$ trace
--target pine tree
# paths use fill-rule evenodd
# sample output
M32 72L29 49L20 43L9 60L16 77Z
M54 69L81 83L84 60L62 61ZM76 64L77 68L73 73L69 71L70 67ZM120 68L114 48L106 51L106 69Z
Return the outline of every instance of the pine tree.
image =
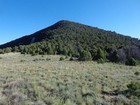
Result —
M48 43L47 54L54 54L53 50L50 43L49 45Z
M96 60L102 59L105 60L106 58L105 54L103 50L99 48L97 51L97 55L95 57Z

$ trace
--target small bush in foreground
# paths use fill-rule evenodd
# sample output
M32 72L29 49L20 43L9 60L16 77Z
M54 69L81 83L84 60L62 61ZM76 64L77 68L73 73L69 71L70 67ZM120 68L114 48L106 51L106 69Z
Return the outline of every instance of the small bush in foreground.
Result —
M73 61L74 60L72 56L70 59L70 61Z
M140 82L131 82L128 86L127 84L129 95L131 96L134 95L132 96L136 96L140 98Z
M97 63L99 63L103 64L105 61L101 58L102 59L98 59Z
M20 62L25 62L25 60L20 60Z
M137 77L138 76L140 75L140 71L139 73L138 71L134 73Z
M60 61L64 60L65 58L64 57L60 57Z
M126 60L126 65L135 66L139 63L133 58L132 58L130 59L127 61Z

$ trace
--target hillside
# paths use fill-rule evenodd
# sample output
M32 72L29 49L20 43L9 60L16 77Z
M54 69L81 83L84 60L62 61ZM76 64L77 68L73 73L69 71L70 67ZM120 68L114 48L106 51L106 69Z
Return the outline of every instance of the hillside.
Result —
M138 39L127 36L122 35L115 32L107 31L98 28L85 25L78 23L73 22L64 20L62 20L53 25L49 27L39 31L33 34L25 36L0 46L0 48L3 48L10 47L9 51L16 51L29 54L34 54L32 55L39 54L62 54L71 56L79 58L82 52L85 51L89 53L93 57L91 58L96 60L102 58L110 59L111 61L122 61L122 55L120 51L120 50L124 52L122 53L125 54L125 58L123 58L123 62L124 61L133 57L134 58L140 60L140 56L138 53L140 52L139 45L140 47L140 42ZM118 53L114 56L118 56L117 60L115 59L111 60L112 57L115 50ZM103 52L105 57L98 57L97 53L99 52L97 51ZM134 49L132 53L130 49ZM128 56L128 51L130 52Z
M94 41L94 43L100 42L104 42L102 44L106 43L111 44L116 44L117 41L118 45L118 46L123 45L129 45L134 44L139 45L140 43L138 40L139 39L132 38L128 36L124 36L120 34L114 33L116 32L107 31L93 27L85 25L78 23L73 22L64 20L62 20L53 25L49 27L34 33L30 35L25 36L15 40L2 45L0 45L0 48L11 47L22 45L27 45L32 43L39 42L43 40L52 39L55 37L63 37L67 38L67 37L72 39L84 37L90 38L87 40Z

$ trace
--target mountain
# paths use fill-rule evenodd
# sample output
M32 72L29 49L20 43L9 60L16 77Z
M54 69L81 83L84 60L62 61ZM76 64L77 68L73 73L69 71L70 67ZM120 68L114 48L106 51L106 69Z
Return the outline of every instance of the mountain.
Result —
M58 22L51 26L34 33L30 35L25 36L15 40L2 45L0 45L0 48L4 48L8 47L12 48L11 51L19 51L23 53L45 54L64 54L79 57L81 53L81 51L85 50L91 53L92 58L96 59L97 57L97 53L99 49L103 52L108 59L114 51L117 51L117 56L119 55L120 49L123 49L126 54L126 49L134 48L134 47L127 47L130 46L135 46L135 48L139 53L140 40L135 38L130 38L132 37L122 35L115 32L107 31L102 29L96 28L98 27L93 27L78 23L65 20L62 20Z
M49 27L34 33L30 35L25 36L15 40L2 45L0 45L0 48L11 47L22 45L27 45L32 43L39 42L43 40L52 39L50 38L62 36L71 38L76 37L74 38L84 37L84 35L88 36L90 38L89 40L98 42L96 41L102 42L107 41L104 43L108 43L109 42L113 44L116 44L116 41L119 44L125 45L136 44L140 44L139 40L137 39L126 36L124 36L120 34L114 33L116 32L107 31L93 27L77 23L65 20L62 20L53 25ZM110 39L111 37L111 41ZM104 39L106 40L103 40Z

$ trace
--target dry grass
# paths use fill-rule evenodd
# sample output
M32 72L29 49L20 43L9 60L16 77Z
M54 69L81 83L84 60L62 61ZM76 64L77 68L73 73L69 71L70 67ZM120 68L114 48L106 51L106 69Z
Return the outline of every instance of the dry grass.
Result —
M54 56L50 55L43 56L39 56L22 55L18 53L10 53L8 54L0 55L0 94L0 105L92 105L96 105L100 104L107 105L113 104L114 105L133 104L140 105L140 100L132 98L127 98L123 93L119 93L119 95L111 94L115 90L119 90L117 91L122 92L127 89L127 85L132 81L140 81L140 76L135 75L135 72L140 72L140 66L135 67L127 66L116 64L111 63L99 64L95 62L82 62L70 61L67 59L63 61L59 61L60 57L59 55Z

